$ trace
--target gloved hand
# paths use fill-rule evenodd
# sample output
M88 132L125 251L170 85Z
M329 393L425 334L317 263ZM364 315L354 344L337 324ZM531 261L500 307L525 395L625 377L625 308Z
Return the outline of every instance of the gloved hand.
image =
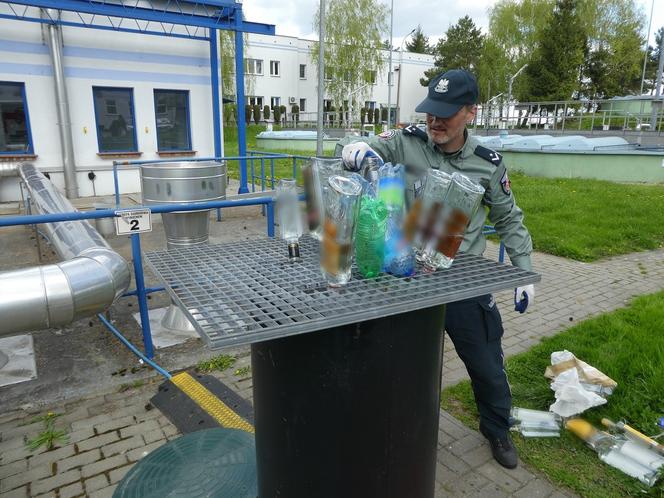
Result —
M342 159L345 169L356 172L360 171L363 160L367 157L375 157L382 161L379 155L367 144L363 142L355 142L344 146L342 153Z
M525 312L529 305L533 305L535 294L534 284L530 284L525 286L516 288L514 298L515 310L521 314Z

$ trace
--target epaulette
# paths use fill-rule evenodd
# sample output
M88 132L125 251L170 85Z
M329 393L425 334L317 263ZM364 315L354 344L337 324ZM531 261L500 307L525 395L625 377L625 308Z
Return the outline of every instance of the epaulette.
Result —
M474 154L483 159L490 162L496 166L500 164L502 160L502 156L498 153L488 148L479 145L474 149Z
M410 124L402 129L402 134L408 136L414 136L426 142L428 141L428 136L426 132L420 128L413 124Z

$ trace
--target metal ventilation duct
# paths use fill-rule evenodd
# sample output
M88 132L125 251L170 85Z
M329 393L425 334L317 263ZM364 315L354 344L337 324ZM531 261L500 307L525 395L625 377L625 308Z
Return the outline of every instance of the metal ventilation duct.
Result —
M66 325L75 320L104 311L128 289L131 279L130 269L126 261L110 247L97 231L85 220L44 224L44 228L55 250L64 261L60 263L4 272L0 276L0 336L32 330ZM30 194L35 210L41 214L56 214L76 211L69 201L58 191L50 181L31 164L19 165L19 172Z

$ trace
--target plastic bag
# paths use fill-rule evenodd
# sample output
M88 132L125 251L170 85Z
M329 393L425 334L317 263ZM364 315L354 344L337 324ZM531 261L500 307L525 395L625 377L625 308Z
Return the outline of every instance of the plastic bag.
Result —
M589 408L605 404L608 401L594 392L586 390L579 381L579 376L577 370L573 368L562 372L552 382L551 387L555 392L556 402L551 405L549 410L563 417L569 417L581 413Z

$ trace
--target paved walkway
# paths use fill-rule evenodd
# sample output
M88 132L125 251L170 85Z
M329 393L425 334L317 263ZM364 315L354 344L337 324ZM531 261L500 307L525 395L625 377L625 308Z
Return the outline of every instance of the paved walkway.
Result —
M150 451L180 434L157 409L146 409L147 402L154 392L158 379L147 385L120 393L113 393L52 407L52 411L65 414L57 420L56 427L69 429L70 442L55 451L30 453L25 447L26 438L35 436L41 429L41 423L30 423L34 415L21 410L7 411L8 406L0 409L0 451L0 497L9 498L33 496L63 498L78 496L110 497L117 483L134 464ZM543 275L542 283L538 285L535 307L523 316L510 310L511 292L497 295L505 324L504 346L508 355L524 351L540 340L591 316L621 307L633 296L657 291L664 288L664 250L616 258L596 264L585 264L540 254L534 256L535 269ZM478 433L467 428L447 413L441 412L436 496L483 496L550 497L573 496L566 491L558 490L539 475L522 465L516 470L506 471L493 462L487 445ZM246 348L234 367L218 376L242 396L251 401L251 378L235 376L236 369L250 364ZM447 342L443 377L445 385L454 383L466 377L463 367ZM495 247L491 247L488 256L495 257Z

